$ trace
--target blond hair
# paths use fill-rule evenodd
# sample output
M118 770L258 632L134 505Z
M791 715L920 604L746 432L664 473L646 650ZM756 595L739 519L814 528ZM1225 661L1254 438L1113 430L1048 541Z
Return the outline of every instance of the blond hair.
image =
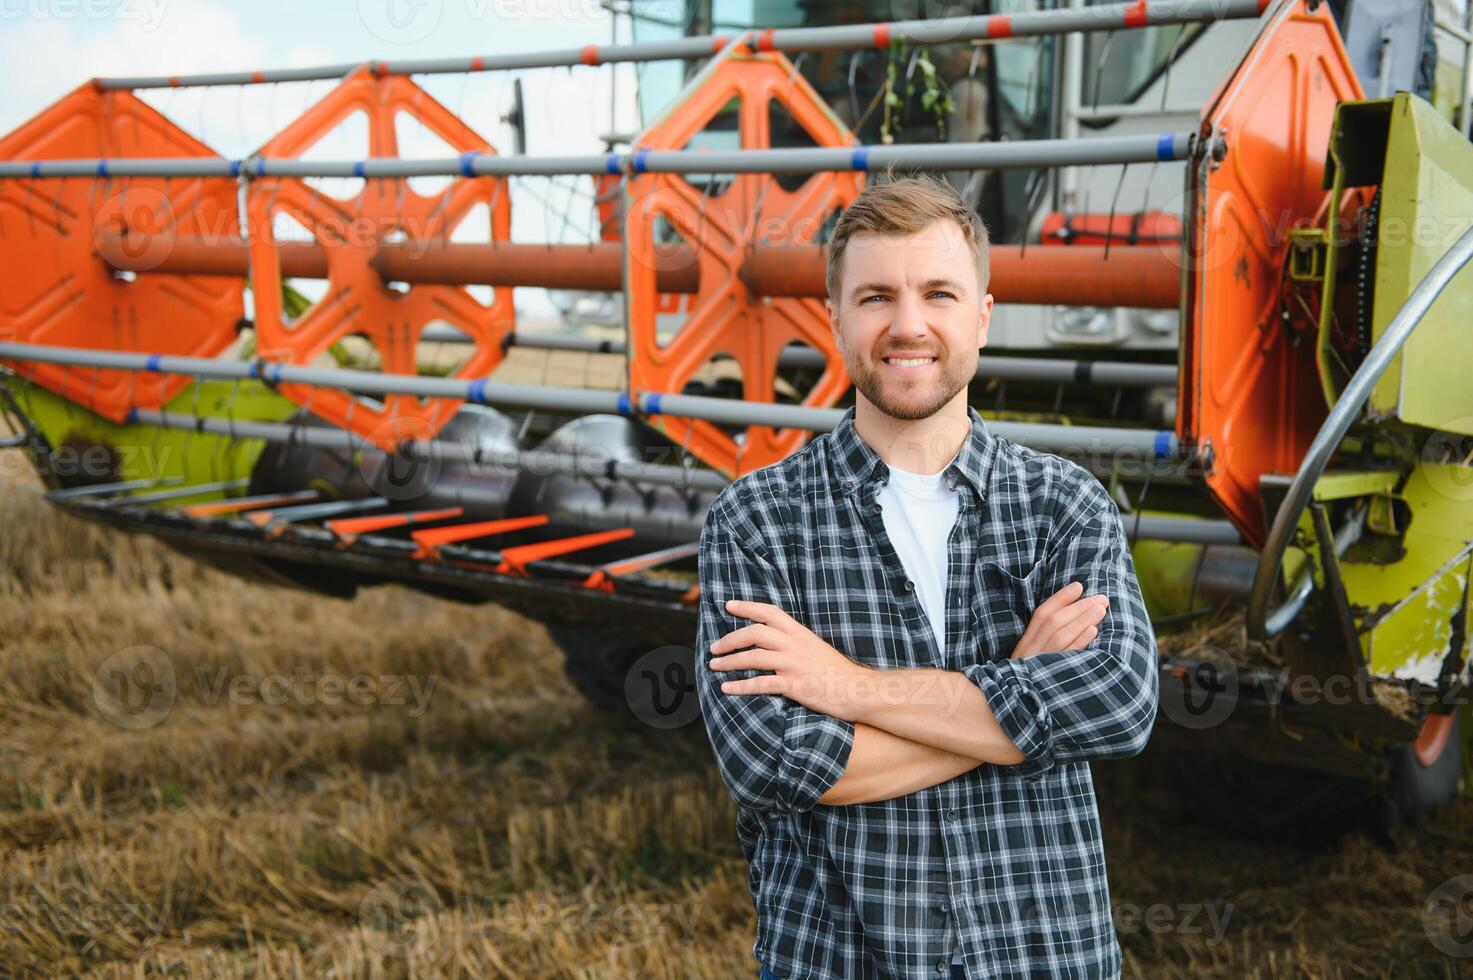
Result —
M920 232L938 220L951 220L960 228L976 262L981 293L986 293L989 280L989 241L986 226L980 217L960 196L949 183L929 176L896 178L891 168L877 181L871 182L839 217L828 247L826 286L830 300L839 303L843 262L850 238L860 232L910 235Z

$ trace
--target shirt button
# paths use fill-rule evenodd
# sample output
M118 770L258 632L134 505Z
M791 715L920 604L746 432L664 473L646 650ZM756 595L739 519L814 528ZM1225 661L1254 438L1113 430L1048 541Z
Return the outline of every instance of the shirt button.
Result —
M953 822L957 821L959 818L958 810L954 809L948 809L946 812L946 819Z
M949 972L951 968L951 964L949 960L942 960L937 963L936 972L943 975Z
M939 906L939 910L944 914L949 914L951 911L951 905L949 901L942 901Z
M907 579L904 584L904 588L906 592L915 592L915 583L911 580Z

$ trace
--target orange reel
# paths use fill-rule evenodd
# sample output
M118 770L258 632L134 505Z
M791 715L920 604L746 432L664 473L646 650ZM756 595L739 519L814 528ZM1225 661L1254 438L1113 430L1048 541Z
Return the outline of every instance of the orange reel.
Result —
M497 288L488 306L460 286L417 285L400 292L387 286L371 263L382 241L446 239L482 203L489 209L492 241L510 238L510 195L504 179L459 176L441 193L424 197L400 179L368 179L355 199L336 199L296 178L273 178L268 175L249 186L247 208L252 233L250 251L259 353L265 358L307 366L345 336L362 335L378 350L383 373L418 374L417 347L422 330L433 321L445 322L469 334L475 350L450 376L469 379L487 376L503 359L502 339L515 325L512 289ZM415 119L459 153L491 153L491 147L457 117L404 76L379 76L363 67L260 149L262 157L299 157L357 111L366 116L370 157L399 156L396 118L401 113ZM438 432L462 403L458 399L422 399L406 395L386 395L381 406L346 391L282 383L279 390L294 402L388 450L407 438L427 438ZM284 314L280 265L273 224L282 213L298 221L328 253L328 285L323 297L292 323Z
M166 257L175 236L229 237L236 227L236 182L230 179L177 179L109 178L104 165L95 179L6 180L0 186L0 339L37 344L202 357L215 357L235 339L242 314L242 279L149 273L130 280L119 276L96 255L98 236L139 231L149 236L142 260ZM75 90L0 141L0 159L215 157L215 153L127 91L100 91L89 84ZM44 387L115 422L124 422L131 407L159 408L191 383L187 377L9 361L10 368Z
M740 145L745 150L771 147L771 110L780 105L817 147L852 147L856 140L784 56L731 42L710 62L686 95L635 141L635 173L628 182L625 195L626 291L631 392L677 393L720 352L729 355L740 366L744 400L774 403L778 355L790 343L806 344L825 355L826 368L801 403L812 407L831 407L850 385L820 299L754 296L739 274L748 250L757 244L790 245L813 244L832 215L856 199L865 179L858 173L817 173L788 190L771 174L737 174L721 192L704 193L682 175L638 173L639 150L681 150L735 101ZM752 426L740 441L709 422L654 416L649 422L711 466L731 477L778 461L800 447L809 436L808 431ZM689 261L692 250L700 270L700 292L691 298L683 326L664 344L660 343L659 314L675 307L656 290L656 271L671 262ZM668 225L690 248L683 250L656 229Z

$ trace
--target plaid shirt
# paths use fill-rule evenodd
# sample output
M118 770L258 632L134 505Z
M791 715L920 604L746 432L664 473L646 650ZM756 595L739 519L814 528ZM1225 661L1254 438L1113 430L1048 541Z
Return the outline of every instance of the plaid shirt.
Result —
M946 484L960 493L960 511L949 541L946 649L938 651L934 632L884 528L877 495L890 470L854 430L852 408L836 429L780 462L737 479L713 501L701 535L697 692L719 769L738 806L737 828L758 918L754 955L783 978L947 977L958 945L969 977L1117 976L1122 962L1112 916L1098 814L1088 759L1132 756L1144 749L1159 699L1155 642L1115 503L1089 471L1063 458L1030 450L995 435L970 408L971 434L945 472ZM937 786L885 801L843 807L816 802L845 773L855 724L814 712L780 695L723 695L720 681L755 676L759 670L714 672L707 667L711 642L744 624L723 608L733 598L774 603L858 663L882 669L939 668L962 673L980 687L1002 728L1026 757L1017 766L985 764ZM1096 641L1086 649L1009 658L1038 603L1074 579L1111 600Z

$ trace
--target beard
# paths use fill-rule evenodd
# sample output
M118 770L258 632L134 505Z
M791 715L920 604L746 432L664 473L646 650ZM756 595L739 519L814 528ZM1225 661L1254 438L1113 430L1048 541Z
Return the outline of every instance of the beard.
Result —
M944 349L937 351L889 351L879 354L872 360L863 360L853 351L846 353L846 367L857 390L886 416L903 421L915 421L931 417L952 400L969 382L977 370L976 356L965 359L950 356ZM910 380L883 376L883 357L935 356L941 369L940 378L933 380Z

